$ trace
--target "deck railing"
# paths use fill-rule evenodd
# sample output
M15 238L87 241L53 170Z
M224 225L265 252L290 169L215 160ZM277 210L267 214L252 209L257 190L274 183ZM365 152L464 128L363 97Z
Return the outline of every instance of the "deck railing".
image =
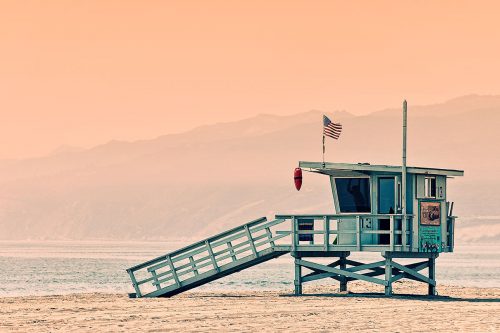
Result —
M446 233L447 239L448 248L448 252L453 252L454 248L454 239L455 223L456 217L454 216L447 216L447 228L448 228Z
M291 251L380 251L384 250L391 251L411 251L411 237L412 215L406 215L406 219L402 214L335 214L331 215L276 215L276 218L290 221L292 237ZM312 221L314 226L312 230L299 230L299 223L303 221ZM386 243L382 243L374 237L369 237L372 239L366 239L366 235L388 235L388 239ZM386 231L376 227L382 219L390 222ZM299 235L312 235L312 241L301 241ZM339 223L349 223L348 229L339 227ZM368 228L366 224L372 225Z

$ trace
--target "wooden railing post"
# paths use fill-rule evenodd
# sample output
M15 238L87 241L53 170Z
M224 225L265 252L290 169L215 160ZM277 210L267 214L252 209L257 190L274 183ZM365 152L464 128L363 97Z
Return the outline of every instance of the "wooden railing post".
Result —
M152 271L151 272L151 273L154 278L153 283L156 287L157 290L160 290L161 289L157 275L156 271L154 270Z
M191 266L195 275L198 275L199 273L197 269L196 270L196 266L194 260L192 256L190 256L189 259Z
M181 284L176 271L174 265L170 256L169 254L166 258L168 262L170 268L174 279L177 286L180 287Z
M231 242L227 242L226 244L229 250L231 257L232 261L236 261L237 259L235 255L235 253Z
M275 246L275 244L273 240L272 239L272 233L269 227L266 227L265 230L269 241L272 248L276 247Z
M392 214L390 217L390 251L394 251L394 217Z
M254 242L249 229L247 224L246 226L245 224L244 228L248 238L251 249L253 253L256 258L258 257L258 253Z
M292 251L296 251L296 249L298 245L298 238L296 233L297 231L296 220L294 216L291 217L292 237Z
M408 217L406 214L407 228L407 241L408 251L413 251L411 250L412 242L412 238L413 220L413 216Z
M329 216L324 216L324 251L328 251L329 245L330 226Z
M456 218L452 217L450 219L450 224L451 224L450 229L449 242L450 242L448 245L451 253L452 252L454 251L454 239L455 223L455 219Z
M219 268L217 264L216 259L210 244L208 240L206 240L205 243L206 247L208 252L213 266L215 271L218 272L219 272Z
M131 280L134 288L136 292L136 297L142 297L142 295L139 286L137 282L134 274L133 271L129 270L127 270L129 274Z
M356 243L357 251L360 251L361 249L361 219L359 215L357 216L356 217Z
M402 234L401 239L402 250L405 251L407 251L407 219L406 215L403 215L401 218L401 230Z

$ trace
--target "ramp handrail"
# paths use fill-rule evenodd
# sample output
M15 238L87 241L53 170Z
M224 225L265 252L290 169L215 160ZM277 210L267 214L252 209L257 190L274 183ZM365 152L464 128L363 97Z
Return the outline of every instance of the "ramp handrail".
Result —
M196 282L200 277L212 274L216 274L227 265L237 262L252 255L256 259L261 251L274 249L276 241L290 235L289 226L285 232L273 233L271 228L284 222L284 218L270 221L263 217L203 240L127 269L136 293L137 297L160 291L166 288L173 288Z

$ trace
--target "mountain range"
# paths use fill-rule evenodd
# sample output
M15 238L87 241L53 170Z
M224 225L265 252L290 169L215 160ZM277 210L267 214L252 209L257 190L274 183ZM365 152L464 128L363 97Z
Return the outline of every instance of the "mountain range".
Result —
M81 240L85 239L118 240L177 240L203 237L261 216L271 217L276 213L334 213L328 180L322 175L305 174L303 188L299 193L294 189L292 173L299 160L322 161L322 115L326 114L336 122L343 123L343 132L339 141L327 139L326 160L333 162L363 162L400 165L401 159L401 109L386 109L358 117L345 111L323 112L316 110L288 116L261 114L248 119L199 127L187 132L133 142L113 141L88 149L63 147L42 158L0 161L0 240L48 239ZM465 170L465 177L449 180L448 200L455 201L455 213L462 217L457 223L457 236L464 241L497 241L500 236L500 96L468 95L434 105L408 106L408 165L461 169Z

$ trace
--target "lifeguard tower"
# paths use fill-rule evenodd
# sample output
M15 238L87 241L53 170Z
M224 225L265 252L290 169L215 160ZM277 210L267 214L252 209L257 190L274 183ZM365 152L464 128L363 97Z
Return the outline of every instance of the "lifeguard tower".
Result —
M453 204L447 198L447 180L452 177L464 175L462 170L413 167L406 167L406 105L405 101L403 119L403 165L399 166L313 162L299 162L299 169L326 176L331 187L336 214L289 215L277 215L270 222L264 217L247 223L168 254L127 269L135 291L131 297L169 297L285 254L290 254L294 257L295 273L295 295L301 295L303 283L320 279L330 278L339 282L340 291L347 291L348 281L361 280L385 286L385 295L392 295L392 283L404 278L422 282L428 285L429 296L436 294L435 264L440 253L453 252L455 217L453 213ZM381 252L382 260L366 263L348 259L351 252ZM333 258L330 264L317 263L314 258ZM417 261L409 264L397 263L404 257ZM427 276L419 272L427 268Z

